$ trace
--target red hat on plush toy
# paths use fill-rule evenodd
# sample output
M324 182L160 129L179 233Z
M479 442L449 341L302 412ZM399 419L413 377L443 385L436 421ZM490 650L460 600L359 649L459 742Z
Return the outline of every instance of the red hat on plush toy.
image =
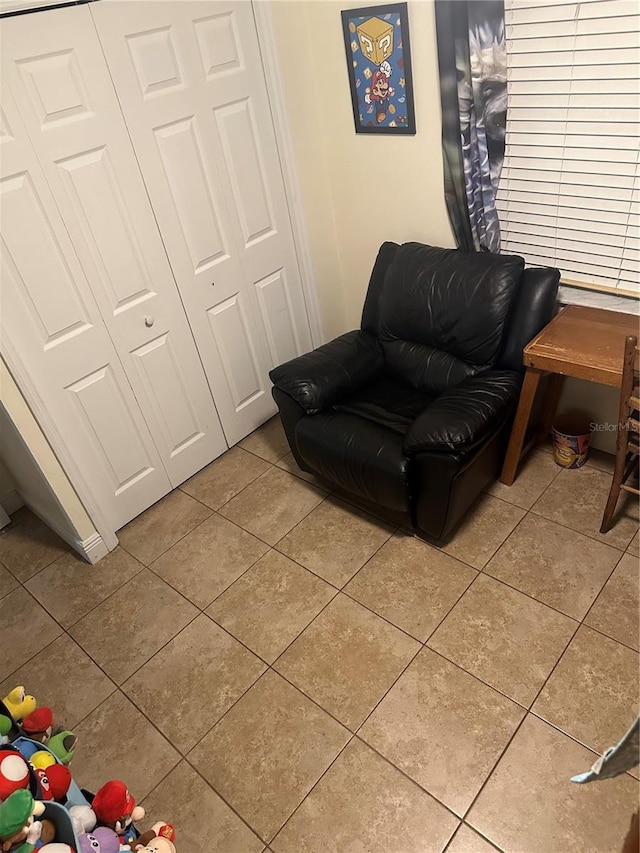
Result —
M35 734L45 732L49 727L53 726L53 716L52 709L45 706L41 706L26 716L22 722L22 728L28 734Z
M106 824L114 823L124 816L131 814L136 806L136 802L124 782L117 780L111 780L104 784L95 795L91 805L99 821Z
M46 771L49 783L50 791L53 797L57 801L64 801L71 784L72 778L70 770L65 765L59 764L52 764Z

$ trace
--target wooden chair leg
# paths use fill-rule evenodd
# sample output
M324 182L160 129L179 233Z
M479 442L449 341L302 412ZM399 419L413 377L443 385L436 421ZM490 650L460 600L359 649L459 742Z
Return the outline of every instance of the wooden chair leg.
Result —
M607 533L611 527L612 518L617 504L621 489L620 483L616 482L615 473L613 479L606 504L600 529L601 534Z
M618 419L618 430L616 442L616 455L611 487L603 515L600 532L604 534L610 529L613 516L623 483L633 469L633 456L628 458L629 442L629 429L632 395L634 384L634 376L636 357L637 337L630 336L626 338L625 345ZM628 460L630 464L628 469Z

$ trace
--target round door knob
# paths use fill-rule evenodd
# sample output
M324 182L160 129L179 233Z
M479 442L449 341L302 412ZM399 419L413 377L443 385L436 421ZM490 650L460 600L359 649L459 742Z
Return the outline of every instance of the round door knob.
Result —
M146 327L151 327L154 325L155 319L153 316L149 315L147 316L146 316L144 321Z

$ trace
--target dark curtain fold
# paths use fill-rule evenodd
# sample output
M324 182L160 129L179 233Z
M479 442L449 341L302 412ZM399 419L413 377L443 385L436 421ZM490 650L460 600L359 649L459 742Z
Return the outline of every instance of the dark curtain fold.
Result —
M442 136L446 202L457 245L464 250L500 252L500 227L495 201L504 153L507 99L506 88L506 60L503 0L436 0L436 22L442 110Z

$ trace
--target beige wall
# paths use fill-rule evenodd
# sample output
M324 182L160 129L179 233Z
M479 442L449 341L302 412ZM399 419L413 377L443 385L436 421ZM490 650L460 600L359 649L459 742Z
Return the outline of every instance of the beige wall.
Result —
M75 547L78 540L85 540L95 535L95 528L52 450L4 362L0 358L0 452L15 484L14 488L19 492L25 503L29 506L49 524L71 545Z
M439 89L433 0L408 0L417 132L415 136L364 135L355 133L348 83L340 10L364 5L360 2L349 3L326 0L275 0L271 7L289 119L304 204L325 334L329 339L358 325L370 272L379 245L385 240L403 242L414 240L451 247L454 243L444 202Z

